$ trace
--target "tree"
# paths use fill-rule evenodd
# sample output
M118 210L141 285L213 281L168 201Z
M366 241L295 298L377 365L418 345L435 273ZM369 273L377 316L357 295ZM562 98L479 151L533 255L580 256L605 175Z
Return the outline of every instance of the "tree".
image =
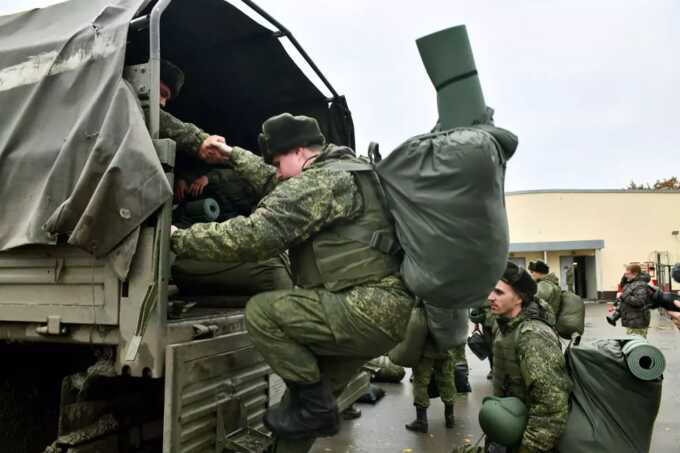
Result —
M643 184L637 184L633 181L630 182L626 190L644 190L671 191L680 191L680 180L675 176L664 179L657 180L651 187L649 183Z

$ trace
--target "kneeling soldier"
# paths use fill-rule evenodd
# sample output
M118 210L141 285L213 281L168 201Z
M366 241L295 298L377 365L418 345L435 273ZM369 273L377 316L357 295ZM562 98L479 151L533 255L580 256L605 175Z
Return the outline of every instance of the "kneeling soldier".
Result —
M494 367L493 372L494 396L504 397L513 396L523 401L528 410L528 422L518 452L548 452L553 451L566 425L569 408L569 396L572 385L567 373L559 339L553 328L554 319L547 306L541 306L535 296L537 287L527 271L509 262L502 277L488 297L498 327L493 344Z

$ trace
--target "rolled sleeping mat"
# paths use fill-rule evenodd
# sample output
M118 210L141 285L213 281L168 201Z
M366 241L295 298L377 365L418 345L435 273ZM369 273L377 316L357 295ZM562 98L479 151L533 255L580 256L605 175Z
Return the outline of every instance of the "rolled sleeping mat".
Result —
M629 341L623 346L622 351L625 357L629 370L633 376L641 380L648 381L659 379L663 374L666 364L665 358L662 352L656 347L650 344L645 339L635 339Z
M463 24L424 36L416 40L417 47L428 75L437 92L437 101L441 130L447 130L455 127L470 126L486 117L486 106L483 94L466 28Z
M206 199L197 200L186 203L184 208L187 217L196 222L210 222L214 221L219 217L220 211L219 205L215 199L211 198L204 198Z

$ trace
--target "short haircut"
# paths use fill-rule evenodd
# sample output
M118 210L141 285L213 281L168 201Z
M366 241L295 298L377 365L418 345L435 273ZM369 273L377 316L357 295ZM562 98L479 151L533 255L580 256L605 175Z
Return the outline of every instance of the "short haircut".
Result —
M641 272L641 268L639 264L632 263L627 266L627 270L632 273L636 274L640 274Z

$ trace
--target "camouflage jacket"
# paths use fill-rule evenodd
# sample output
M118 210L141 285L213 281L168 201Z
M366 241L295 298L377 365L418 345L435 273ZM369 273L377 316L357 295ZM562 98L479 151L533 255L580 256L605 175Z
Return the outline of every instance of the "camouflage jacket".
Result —
M238 147L233 148L231 159L235 169L250 185L260 200L254 211L247 217L239 216L220 223L195 224L191 228L176 231L171 238L171 249L179 256L219 261L257 261L273 257L288 249L305 241L327 226L336 222L351 221L362 213L363 203L359 188L350 172L326 169L314 164L330 157L338 148L333 145L327 145L316 160L303 171L301 175L282 181L277 180L275 167L265 164L260 157ZM396 319L408 319L413 301L403 304L396 301L406 292L400 278L396 276L389 276L374 284L366 284L360 286L398 293L399 297L389 299L395 304L389 307L375 301L353 298L351 303L368 321L384 316L386 312ZM402 338L404 333L395 331L385 332L393 338Z
M649 308L647 307L648 297L648 284L642 276L638 276L624 286L623 292L621 298L622 302L621 309L621 319L623 327L636 328L645 328L649 326L651 317Z
M550 273L536 280L537 286L537 297L547 302L551 307L555 316L558 316L561 308L561 290L558 279L554 273Z
M561 350L559 339L553 329L546 323L533 317L531 313L524 309L517 317L510 319L497 317L498 333L495 341L502 341L503 336L516 335L515 345L516 359L518 363L521 376L521 381L526 392L524 401L528 410L528 422L523 437L520 451L535 452L544 452L554 449L566 426L569 410L569 400L572 384L566 370L565 360Z
M186 123L160 108L159 131L159 138L169 138L176 142L176 150L180 153L196 156L200 147L203 142L209 135L192 123Z

